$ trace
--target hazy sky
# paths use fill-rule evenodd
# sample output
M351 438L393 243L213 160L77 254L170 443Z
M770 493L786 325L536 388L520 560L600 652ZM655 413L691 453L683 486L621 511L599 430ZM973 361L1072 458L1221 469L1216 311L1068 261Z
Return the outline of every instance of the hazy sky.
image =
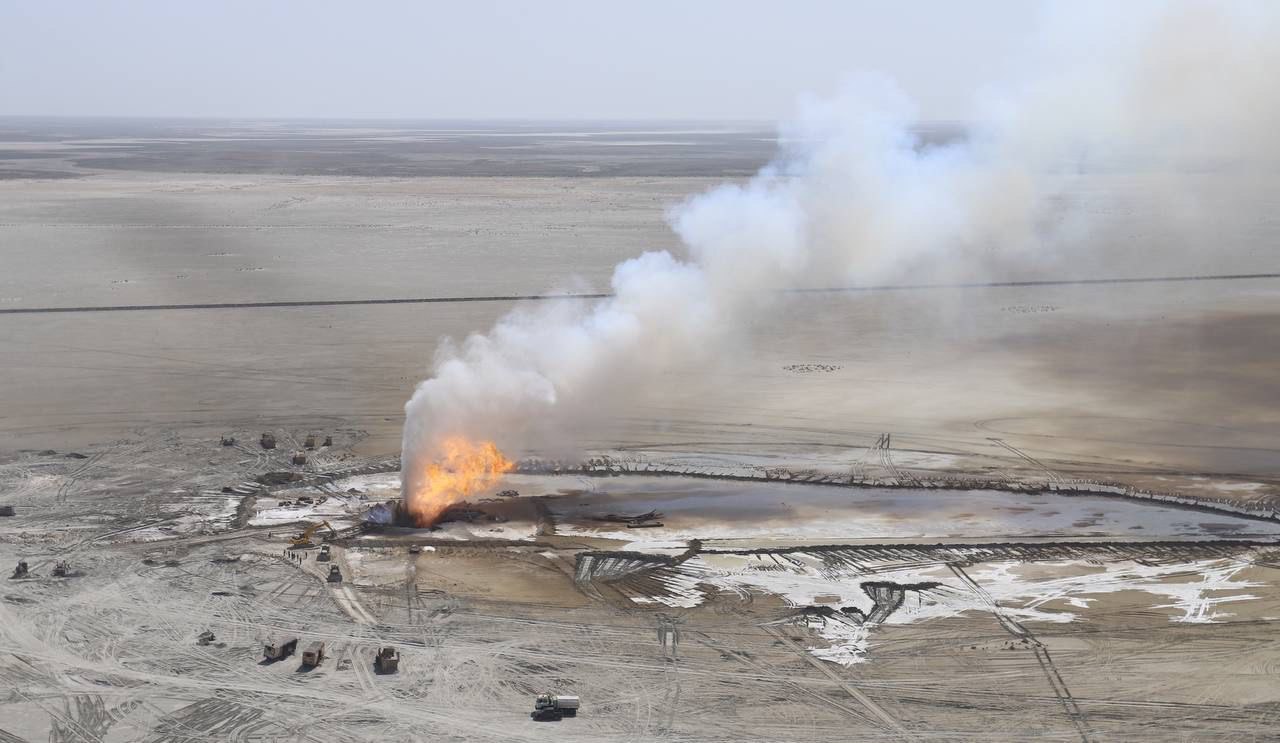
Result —
M605 2L593 0L413 2L408 0L358 2L180 1L97 2L0 0L0 114L257 117L582 118L778 118L803 91L824 93L850 73L872 69L893 75L920 102L928 118L957 117L976 86L994 77L1029 37L1039 0L834 0L830 2L734 0Z

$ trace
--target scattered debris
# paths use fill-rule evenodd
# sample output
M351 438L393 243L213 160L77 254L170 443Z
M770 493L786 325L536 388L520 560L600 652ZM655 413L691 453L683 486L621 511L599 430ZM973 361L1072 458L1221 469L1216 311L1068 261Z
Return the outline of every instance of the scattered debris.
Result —
M263 485L272 486L285 484L302 479L302 474L290 471L275 471L262 474L255 477L255 481Z
M273 434L267 433L263 433L260 440L260 444L263 449L276 449L276 440Z
M791 364L783 366L783 370L798 374L821 373L829 373L837 371L844 367L840 365L824 364Z
M513 489L508 489L497 492L496 495L500 497L519 497L519 492Z
M374 663L376 672L380 674L385 674L396 673L398 669L399 654L394 647L387 646L380 649L376 655Z

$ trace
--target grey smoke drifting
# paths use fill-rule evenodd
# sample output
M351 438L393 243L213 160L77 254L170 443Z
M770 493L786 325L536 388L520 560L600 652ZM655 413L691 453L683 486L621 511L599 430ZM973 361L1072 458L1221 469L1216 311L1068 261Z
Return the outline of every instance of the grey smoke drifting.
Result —
M1273 4L1080 4L1048 18L1033 51L1013 69L1016 75L982 92L962 137L922 137L915 105L891 80L873 75L857 76L834 98L803 100L795 118L782 127L777 159L746 183L723 185L673 208L668 219L686 248L683 255L652 251L618 265L612 279L613 298L587 302L542 303L512 312L487 333L441 344L433 376L420 384L406 407L403 447L406 493L416 492L415 479L445 437L457 434L493 441L515 455L562 427L604 412L603 403L623 389L640 396L661 385L664 368L693 365L742 347L744 328L783 299L778 290L801 287L995 277L1052 266L1079 255L1124 265L1126 245L1109 235L1106 216L1072 207L1067 187L1079 173L1112 170L1148 180L1158 216L1167 205L1195 202L1184 173L1221 168L1236 183L1261 167L1274 167L1280 128L1280 92L1269 76L1280 67L1278 15ZM1161 257L1157 252L1137 258L1144 266Z

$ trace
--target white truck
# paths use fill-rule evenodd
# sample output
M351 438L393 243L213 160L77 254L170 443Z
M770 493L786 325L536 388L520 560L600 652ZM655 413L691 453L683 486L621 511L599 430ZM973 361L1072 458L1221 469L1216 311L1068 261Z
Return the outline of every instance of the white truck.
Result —
M305 667L314 668L320 665L323 661L325 657L325 642L316 641L309 644L302 654L302 662Z
M287 637L274 642L269 643L264 646L264 659L268 661L276 661L293 654L298 643L297 637Z
M535 707L530 717L536 721L558 721L566 716L572 717L576 715L580 706L580 700L578 696L547 694L538 695L535 700Z

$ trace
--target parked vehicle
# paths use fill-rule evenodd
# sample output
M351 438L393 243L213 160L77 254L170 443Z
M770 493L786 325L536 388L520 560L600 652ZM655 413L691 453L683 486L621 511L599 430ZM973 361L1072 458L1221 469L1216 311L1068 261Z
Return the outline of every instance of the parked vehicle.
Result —
M576 715L580 706L580 700L578 696L547 694L536 696L534 709L531 713L531 718L536 721L557 721L566 716L572 717Z
M387 646L380 649L375 657L375 669L378 673L383 674L395 673L398 669L399 654L394 647Z
M302 662L304 666L313 668L321 664L325 656L325 643L317 641L308 645L304 651L302 657Z
M297 637L291 637L282 639L273 643L269 643L264 646L264 659L272 661L279 660L289 656L295 652L298 642Z

